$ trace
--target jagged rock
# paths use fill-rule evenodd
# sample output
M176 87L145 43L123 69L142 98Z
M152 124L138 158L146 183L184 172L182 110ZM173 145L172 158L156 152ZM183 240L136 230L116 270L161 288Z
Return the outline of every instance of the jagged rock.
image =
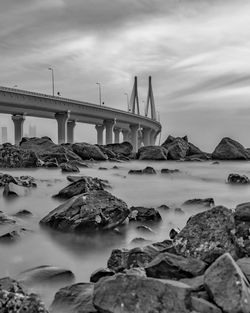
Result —
M176 160L185 158L189 149L189 146L187 141L182 138L178 137L171 142L167 142L168 139L161 145L168 151L167 158L171 160Z
M216 306L212 303L205 300L204 299L193 296L191 298L192 308L195 312L210 313L222 313L221 309Z
M61 162L60 167L62 171L63 172L78 172L80 171L78 167L76 165L72 165L72 164L68 162L69 163L62 163Z
M114 156L119 158L122 155L128 157L131 155L133 148L132 144L128 142L125 142L121 143L117 143L105 145L104 147L110 151L111 151L116 155Z
M112 276L116 273L115 272L108 268L101 268L99 269L98 269L91 274L90 278L90 282L95 283L101 279L103 277L107 277Z
M206 263L198 259L192 258L186 258L181 256L166 252L157 255L145 268L148 277L151 277L163 279L171 279L178 280L182 278L188 278L198 276L204 273L206 267Z
M169 236L169 238L173 240L177 235L179 232L179 230L177 229L172 228L170 231Z
M117 274L117 275L101 280L95 285L94 290L93 304L98 311L108 313L115 313L119 312L128 313L134 312L139 313L149 313L153 312L158 313L162 312L169 313L185 313L190 312L191 305L190 292L190 287L180 282L165 280L160 280L152 278L148 278L137 275L121 274Z
M125 202L115 197L106 191L102 190L98 190L96 191L92 191L73 197L66 202L60 205L46 216L40 221L41 225L45 225L60 231L69 232L77 232L92 231L112 229L123 223L128 216L130 212Z
M212 159L225 160L245 160L249 159L249 152L238 142L227 137L224 137L220 142L212 154Z
M155 209L154 208L136 207L132 206L130 209L131 212L129 216L129 220L131 221L150 222L157 222L162 220L160 213Z
M148 146L139 148L137 154L137 159L142 160L167 160L167 155L168 151L163 147L159 146Z
M8 174L6 174L0 173L0 187L4 186L10 183L13 183L20 186L29 187L36 187L35 179L34 178L30 176L26 176L14 177Z
M94 284L90 283L78 283L60 289L56 294L50 309L51 309L51 313L93 313L97 312L93 305L93 296Z
M233 184L248 184L250 183L249 178L245 175L233 174L229 174L228 179L227 177L227 182Z
M248 201L247 203L243 203L236 206L235 213L234 212L235 226L235 235L237 239L237 244L238 242L240 253L241 251L241 256L250 256L250 204Z
M214 199L212 198L208 198L200 199L194 198L196 199L191 199L184 202L183 205L188 206L209 207L211 208L212 207L215 205Z
M178 254L185 256L191 256L202 260L210 264L218 257L224 253L229 252L236 256L235 238L233 234L234 226L234 221L232 211L222 206L217 206L204 212L199 213L191 217L188 221L186 225L174 239L173 243Z
M103 190L106 185L104 181L98 178L94 178L87 176L81 176L80 179L76 178L75 181L61 190L59 192L55 197L65 198L68 199L74 196L95 190ZM70 179L72 178L67 178Z
M225 253L225 254L219 257L206 271L204 277L204 282L205 286L208 290L211 296L213 301L225 312L230 313L250 313L250 297L249 284L242 272L229 253Z
M28 187L25 187L17 185L11 182L4 186L3 195L6 197L20 196L24 196L28 194L29 190Z
M172 169L165 168L161 169L161 174L171 174L180 172L180 170L178 169Z
M74 153L81 157L82 160L88 160L92 159L100 161L104 161L108 159L107 155L104 154L98 146L89 144L87 143L76 143L72 145L72 149Z
M154 168L147 166L149 167L144 168L146 169L140 170L131 170L127 173L130 174L156 174L156 170L155 172Z

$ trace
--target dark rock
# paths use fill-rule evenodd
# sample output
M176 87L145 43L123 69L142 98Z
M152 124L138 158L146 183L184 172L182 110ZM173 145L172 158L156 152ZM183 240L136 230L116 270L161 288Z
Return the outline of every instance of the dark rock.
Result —
M245 202L247 203L242 203L236 206L235 212L234 215L235 220L239 221L240 222L250 222L250 202Z
M215 204L214 199L212 198L208 198L200 199L194 198L196 199L191 199L184 202L183 205L187 206L191 206L208 207L210 208L214 206Z
M249 184L250 182L248 177L244 175L234 174L229 174L228 179L227 177L227 182L231 184Z
M105 167L100 167L97 169L102 170L109 170Z
M6 291L14 293L25 294L26 291L24 286L19 282L9 277L5 277L0 279L0 290L6 290Z
M4 186L3 195L5 197L22 196L26 196L29 191L28 187L25 187L17 185L11 182L12 183L9 183Z
M180 208L175 208L174 211L176 214L184 214L184 211Z
M161 168L161 173L164 174L171 174L180 172L180 170L178 169L173 169L163 168L162 170Z
M168 144L163 143L162 146L167 149L168 153L167 158L171 160L177 160L185 158L189 149L189 146L186 140L182 139L184 138L177 137L172 143Z
M249 154L247 150L238 142L227 137L224 137L220 142L212 154L212 159L225 160L245 160L249 159Z
M250 283L250 259L249 257L245 257L243 258L238 259L236 263L237 263L237 264L240 268L243 273L244 273Z
M33 214L29 211L25 209L19 211L16 213L12 215L19 218L22 218L27 217L32 215Z
M90 283L80 283L74 284L60 289L56 294L50 309L51 309L51 313L93 313L97 312L93 305L93 294L94 284Z
M136 207L132 206L130 209L131 212L129 216L129 220L132 221L149 222L157 222L162 220L160 213L155 209L154 208Z
M176 229L172 228L170 231L169 236L170 239L172 240L178 235L179 231L180 230Z
M235 234L239 248L241 255L239 256L250 256L250 203L248 202L249 203L244 203L237 205L235 211L234 215L235 225Z
M107 277L112 276L116 273L115 272L108 268L102 268L98 269L94 272L91 274L90 278L90 282L95 283L101 279L103 277Z
M139 267L135 268L125 269L122 273L130 275L137 275L143 277L147 277L146 274L145 270L144 268L140 268Z
M98 178L94 178L87 176L81 176L81 179L75 179L75 182L72 182L72 183L61 190L59 192L55 197L65 198L68 199L74 196L88 192L96 190L103 190L106 185L105 184L102 180Z
M10 184L8 183L12 183L20 186L27 187L36 187L35 179L34 178L30 176L26 176L14 177L8 174L6 174L0 173L0 187L5 187L3 186Z
M156 209L169 210L170 210L170 207L164 204L162 205L161 205Z
M133 239L133 241L132 239L130 243L132 244L139 245L149 244L151 241L141 237L137 237Z
M59 166L59 165L56 158L52 158L52 159L43 163L43 166L46 168L58 168Z
M167 252L158 254L145 268L148 277L151 277L163 279L171 279L178 280L182 278L188 278L198 276L204 273L206 267L206 263L200 260L193 258L187 258L177 255L172 254Z
M88 160L92 159L100 161L104 161L108 159L107 155L104 154L98 146L89 144L87 143L76 143L72 145L72 149L74 153L75 153L79 156L84 160Z
M114 165L112 169L119 169L119 167L115 165L115 167Z
M141 170L131 170L127 173L130 174L156 174L156 171L151 167L146 167L145 169Z
M5 233L0 235L0 243L8 243L15 242L20 239L20 231L19 231L15 229L16 230L11 230Z
M116 312L130 313L134 312L139 313L165 312L166 313L183 313L190 312L191 305L190 292L191 292L189 287L183 283L166 280L160 280L152 278L146 278L138 275L118 274L103 280L101 280L95 285L94 290L93 304L98 311L108 313L118 313Z
M145 146L147 147L143 147L139 148L137 155L137 158L140 160L167 160L167 155L168 151L163 147L159 146Z
M214 305L214 304L207 301L201 298L200 298L193 296L191 298L192 305L192 309L196 312L209 313L222 313L221 309Z
M105 145L104 147L115 154L115 157L118 157L122 155L125 156L129 157L131 155L133 148L132 144L128 142L125 142L121 143L117 143Z
M202 260L210 264L218 257L224 253L229 252L236 256L235 238L233 234L234 226L234 221L232 211L222 206L217 206L213 208L195 215L189 219L186 225L174 239L173 243L177 252L182 255L187 257L191 256Z
M149 227L145 225L140 225L136 227L136 229L142 232L149 233L154 233L154 231Z
M225 253L225 254L219 257L206 271L204 277L204 284L216 305L218 305L224 312L233 313L237 313L250 312L249 306L250 300L249 284L244 275L229 253Z
M127 268L127 259L129 254L129 250L124 248L122 249L113 249L109 258L107 262L107 267L112 270L116 272L122 271L123 270Z
M215 161L210 164L214 165L219 165L221 163L219 161Z
M60 231L71 232L77 232L92 231L112 229L123 223L128 216L130 212L125 202L115 197L106 191L102 190L96 190L98 191L93 191L73 197L63 204L59 206L42 219L40 223Z
M70 163L62 163L61 162L60 167L63 173L64 172L79 172L79 168L75 165L73 165Z

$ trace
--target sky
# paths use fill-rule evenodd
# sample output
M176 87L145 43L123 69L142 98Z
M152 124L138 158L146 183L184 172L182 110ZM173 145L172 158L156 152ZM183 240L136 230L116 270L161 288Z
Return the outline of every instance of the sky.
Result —
M55 75L55 90L65 97L98 103L98 87L95 82L101 82L103 100L107 106L126 110L127 106L125 93L131 94L134 75L138 76L140 107L143 113L147 94L147 77L151 75L156 106L162 125L161 143L169 134L176 136L188 135L190 141L207 151L212 151L222 137L228 136L240 141L246 148L250 146L250 0L76 0L0 0L0 85L51 94L51 73L47 67L53 67ZM56 140L56 122L52 120L44 120L27 117L25 123L25 133L31 123L36 125L38 135L49 135L52 139ZM76 140L96 143L96 136L94 126L81 124L76 126ZM0 126L8 125L10 140L14 134L10 116L0 115Z

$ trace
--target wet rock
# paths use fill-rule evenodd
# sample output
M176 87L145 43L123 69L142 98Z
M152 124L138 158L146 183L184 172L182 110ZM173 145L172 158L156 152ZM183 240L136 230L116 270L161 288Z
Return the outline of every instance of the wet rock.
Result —
M162 205L161 205L158 207L156 208L158 209L167 210L165 211L170 210L170 207L164 204Z
M70 270L54 266L44 265L40 266L29 269L20 273L19 278L18 276L19 281L23 283L25 285L31 286L38 283L40 284L45 283L72 283L75 279L74 275Z
M62 163L61 162L60 167L63 173L64 172L79 172L79 168L75 165L73 165L69 163Z
M10 197L23 196L27 195L29 191L28 187L25 187L17 185L11 182L12 183L9 183L4 186L3 195L5 197Z
M249 284L242 272L229 253L225 253L225 254L221 256L206 270L204 278L204 283L216 305L218 305L224 312L233 313L246 313L250 312L250 305L249 307L250 299Z
M180 230L172 228L170 231L169 236L169 238L173 240L177 235L178 235L179 231Z
M87 176L81 176L81 178L76 178L75 181L61 190L59 192L55 197L63 198L68 199L72 197L77 195L95 190L103 190L106 185L102 180L98 178L94 178Z
M45 225L60 231L69 232L83 232L112 229L123 223L128 216L130 212L125 202L115 197L106 191L102 190L98 190L96 191L92 191L73 197L66 202L60 205L41 220L39 224Z
M147 166L149 167L144 168L146 169L140 170L129 170L128 174L156 174L156 170L155 172L154 168Z
M182 283L166 280L158 280L158 279L142 277L138 275L118 274L103 280L101 280L95 285L94 290L93 304L98 311L108 313L115 313L119 312L128 313L134 312L141 313L161 312L170 313L183 313L190 312L191 305L190 292L190 288L186 285Z
M129 216L129 220L131 221L150 222L158 222L162 220L160 213L155 209L154 208L136 207L132 206L130 209L131 212Z
M178 280L182 278L188 278L198 276L204 273L206 267L206 263L200 260L193 258L187 258L177 255L166 252L158 254L145 268L148 277L151 277L163 279L171 279Z
M215 204L214 199L212 198L208 198L200 199L194 198L196 199L191 199L184 202L183 205L188 206L193 206L206 207L210 207L210 208L214 206Z
M149 227L145 225L140 225L136 227L136 229L142 232L149 233L154 233L154 231Z
M195 312L210 313L222 313L221 309L214 305L214 304L207 301L201 298L200 298L193 296L191 298L192 308Z
M191 256L202 260L210 264L218 257L226 252L229 252L236 256L235 238L233 234L234 226L234 221L232 211L222 206L217 206L204 212L199 213L191 217L188 221L186 225L174 239L173 243L178 254L185 256Z
M159 146L145 146L147 147L143 147L139 148L137 155L137 158L140 160L167 160L167 155L168 151L163 147Z
M19 218L23 218L31 216L32 214L31 212L25 209L19 211L16 213L12 215Z
M94 272L91 274L90 278L90 282L95 283L101 279L103 277L107 277L112 276L116 273L115 272L108 268L102 268L98 269Z
M129 157L131 155L133 148L132 144L128 142L122 142L124 143L119 143L109 144L102 147L104 147L115 154L115 157L118 158L121 156L124 156Z
M90 283L78 283L60 289L56 294L50 309L51 309L51 313L93 313L97 312L93 305L93 294L94 284Z
M227 182L231 184L248 184L250 183L249 178L245 175L233 174L229 174L228 179L227 177Z
M107 267L112 270L116 272L122 271L123 270L127 268L127 259L129 254L129 250L124 248L122 249L113 249L109 258L107 262Z
M247 150L238 142L227 137L224 137L220 142L212 154L212 159L225 160L245 160L249 159L249 154Z
M88 160L92 159L100 161L104 161L108 159L107 155L103 153L99 147L95 145L93 145L86 143L76 143L72 145L72 149L74 153L81 157L82 160Z
M0 173L0 187L5 187L3 186L10 184L8 183L13 183L20 186L29 187L36 187L35 179L34 178L30 176L26 176L14 177L8 174Z
M164 174L172 174L180 172L180 170L178 169L173 169L163 168L162 170L161 168L161 173Z
M177 160L185 158L189 149L189 147L188 142L183 139L184 138L177 137L172 143L168 144L163 143L162 146L167 149L168 153L167 158L171 160Z

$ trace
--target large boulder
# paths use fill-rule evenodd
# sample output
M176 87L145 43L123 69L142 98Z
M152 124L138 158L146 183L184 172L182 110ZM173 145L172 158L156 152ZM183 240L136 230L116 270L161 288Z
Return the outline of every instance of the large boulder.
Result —
M249 184L250 182L249 178L245 175L234 174L233 173L229 174L229 175L227 179L227 182L231 184Z
M29 190L29 188L28 187L24 187L11 182L4 186L3 194L5 197L9 197L24 196L28 194Z
M139 149L137 153L137 159L142 160L167 160L167 156L168 152L164 147L158 146L147 146L139 148Z
M131 155L133 148L132 144L129 142L125 142L121 143L117 143L105 145L104 147L109 150L113 152L116 156L116 157L123 156L129 157Z
M240 251L242 256L247 255L245 256L250 256L250 202L246 202L248 203L243 203L236 206L235 213L234 212L235 226L235 236L236 236Z
M189 146L187 141L182 138L176 138L173 142L167 145L163 145L165 144L161 145L168 150L168 154L167 158L171 160L175 160L184 159L186 156L189 149Z
M117 274L117 275L101 280L95 284L94 290L93 303L96 309L100 312L111 313L115 313L119 312L128 313L134 312L139 313L149 313L153 312L158 313L186 313L191 311L191 297L190 299L191 288L183 283L175 281L165 280L160 280L152 278L147 278L139 275L123 274Z
M162 220L160 213L154 208L149 208L137 206L136 207L132 206L130 209L131 213L129 216L129 220L131 221L148 222L157 222Z
M212 154L212 159L225 160L245 160L249 159L249 152L238 142L230 138L226 137L220 141L220 142L215 149Z
M224 312L229 313L250 313L250 295L249 284L244 275L229 253L226 253L217 259L206 271L204 277L204 284L213 300Z
M78 232L102 230L106 230L114 228L123 223L128 216L130 212L125 202L117 198L108 192L103 190L96 190L73 197L66 202L60 205L46 216L40 221L40 225L46 225L57 230L67 232Z
M86 143L76 143L72 145L72 149L74 153L81 157L82 160L87 160L92 159L100 161L104 161L108 159L107 155L104 154L98 146Z
M235 238L233 234L234 230L234 221L232 211L222 206L217 206L204 212L198 213L189 219L186 225L174 239L174 245L177 253L187 257L191 256L202 260L208 263L212 263L219 256L226 252L230 252L235 256L237 251L235 245Z

